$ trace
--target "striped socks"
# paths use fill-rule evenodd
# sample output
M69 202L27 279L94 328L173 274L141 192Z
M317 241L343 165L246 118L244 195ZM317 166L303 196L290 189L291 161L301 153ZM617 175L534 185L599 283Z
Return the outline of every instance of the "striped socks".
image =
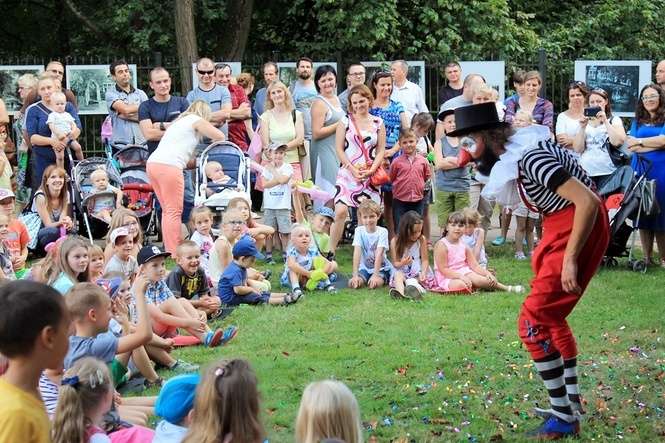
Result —
M574 356L573 358L564 360L564 377L566 388L571 405L572 411L584 414L582 407L582 403L579 391L577 369L577 360Z
M542 359L534 360L535 366L544 382L545 386L548 391L551 407L551 413L557 417L567 422L571 423L577 420L571 407L571 400L569 399L567 381L564 377L564 361L560 354L556 352ZM579 402L579 391L577 387L576 360L571 358L568 370L568 374L567 378L571 381L570 387L575 389L575 397Z

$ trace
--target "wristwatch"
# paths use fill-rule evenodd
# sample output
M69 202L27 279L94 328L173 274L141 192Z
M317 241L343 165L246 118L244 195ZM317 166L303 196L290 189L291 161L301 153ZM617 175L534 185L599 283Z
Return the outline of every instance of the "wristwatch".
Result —
M166 128L165 127L164 122L160 122L159 127L159 128L161 131L165 131Z
M643 146L643 143L642 139L637 139L638 145Z

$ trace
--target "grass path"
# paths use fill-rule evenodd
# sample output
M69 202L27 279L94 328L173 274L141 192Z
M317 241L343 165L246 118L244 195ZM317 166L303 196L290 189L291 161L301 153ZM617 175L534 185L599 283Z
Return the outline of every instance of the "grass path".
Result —
M334 377L348 384L359 400L366 438L376 441L454 442L523 441L522 433L541 424L532 414L534 405L546 405L546 393L516 333L516 319L523 295L490 293L468 296L427 295L423 303L392 301L386 291L344 290L337 295L308 294L303 301L292 307L240 307L223 321L240 326L239 336L226 347L213 351L199 347L178 350L178 357L201 364L226 356L249 358L257 372L263 399L263 417L271 442L293 442L294 423L303 388L311 381ZM600 271L569 320L580 346L580 384L586 399L588 413L582 427L584 441L651 442L665 440L665 271L655 269L644 275L621 269ZM495 267L502 282L528 284L531 274L528 263L514 261L507 247L492 250L491 266ZM348 247L338 253L344 271L350 269ZM275 288L281 267L275 266L272 280Z

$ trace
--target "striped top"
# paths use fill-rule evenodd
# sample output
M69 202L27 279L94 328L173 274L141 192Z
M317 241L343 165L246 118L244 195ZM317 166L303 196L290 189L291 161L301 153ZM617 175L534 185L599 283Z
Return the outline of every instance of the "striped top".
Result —
M522 185L530 204L544 214L553 213L566 207L572 203L556 194L556 190L570 178L574 177L587 186L593 188L593 183L571 152L547 140L538 142L538 147L526 152L522 159L518 162Z
M43 373L40 376L38 385L41 396L44 403L45 409L50 419L53 419L57 405L59 389L57 384L52 381Z

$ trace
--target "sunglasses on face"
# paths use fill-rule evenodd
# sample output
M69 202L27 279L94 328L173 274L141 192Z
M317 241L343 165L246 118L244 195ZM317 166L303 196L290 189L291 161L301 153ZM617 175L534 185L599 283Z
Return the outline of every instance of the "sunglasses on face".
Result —
M203 70L197 69L197 72L201 75L212 75L214 74L214 70Z

